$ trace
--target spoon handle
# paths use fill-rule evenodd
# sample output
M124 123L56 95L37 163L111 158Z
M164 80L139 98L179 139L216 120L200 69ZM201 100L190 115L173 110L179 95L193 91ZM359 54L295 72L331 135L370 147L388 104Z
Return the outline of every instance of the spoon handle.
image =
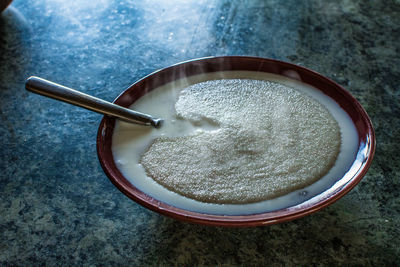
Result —
M32 92L81 107L103 114L114 116L128 122L144 125L151 125L157 128L161 126L162 119L154 118L152 116L131 110L106 101L83 93L75 90L52 82L38 77L33 76L28 78L25 85L26 89Z

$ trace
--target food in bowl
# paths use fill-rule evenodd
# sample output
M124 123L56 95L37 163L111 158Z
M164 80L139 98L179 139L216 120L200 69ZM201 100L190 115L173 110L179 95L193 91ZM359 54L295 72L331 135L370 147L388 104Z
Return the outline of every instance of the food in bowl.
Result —
M265 58L234 56L204 58L180 63L155 72L133 84L113 102L126 108L134 104L138 109L147 110L147 105L140 104L148 95L164 100L155 105L153 116L160 115L165 118L164 114L156 112L158 108L162 111L165 105L172 107L171 114L175 112L174 105L183 89L196 84L213 80L240 79L267 81L294 88L315 99L326 108L339 125L340 131L340 150L334 164L325 175L308 186L273 198L255 202L231 204L206 202L187 197L170 190L147 175L146 170L138 163L143 163L144 154L149 151L152 143L160 136L160 132L140 126L133 139L138 142L132 142L133 126L122 123L111 117L105 116L100 124L97 137L97 149L101 166L113 184L127 196L138 203L152 210L179 220L208 225L227 226L240 226L244 227L273 224L295 219L315 212L331 204L349 192L365 175L371 163L375 149L375 137L373 127L365 111L354 97L338 84L311 70L285 62ZM197 134L196 130L210 133L223 127L222 122L203 118L192 124L187 119L170 121L175 127L162 127L161 130L174 129L182 136ZM137 164L128 164L129 161L117 155L125 149L130 157L136 157ZM116 138L116 131L125 132L130 131L126 138ZM160 98L158 92L166 92L170 86L176 89ZM122 170L121 165L132 167L132 175ZM303 91L300 87L308 88ZM115 150L122 148L120 152Z
M314 88L298 81L282 76L256 72L236 71L226 71L200 75L175 81L156 89L142 97L131 106L133 109L165 118L165 123L161 129L152 129L140 127L117 121L113 136L113 155L121 172L134 185L148 194L173 205L194 211L203 212L212 208L216 214L230 214L239 215L265 211L265 207L269 205L269 210L275 210L297 204L331 186L333 176L342 175L352 162L347 156L354 157L356 150L356 130L349 117L334 102ZM346 150L347 155L340 154L341 148L348 145L353 142L352 151ZM321 180L320 186L311 185Z

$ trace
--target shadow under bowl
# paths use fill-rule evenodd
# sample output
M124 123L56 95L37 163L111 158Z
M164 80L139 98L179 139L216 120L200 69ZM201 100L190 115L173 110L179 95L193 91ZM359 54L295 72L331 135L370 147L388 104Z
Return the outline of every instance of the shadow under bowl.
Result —
M195 212L173 206L158 200L140 190L130 183L117 167L112 152L112 137L116 120L106 115L102 120L99 127L97 139L97 151L102 168L111 181L122 193L143 206L152 210L179 220L207 225L224 226L237 226L246 227L272 224L291 220L311 214L331 204L349 192L365 175L372 161L375 149L375 136L373 127L367 114L360 104L352 95L339 85L331 80L309 69L285 62L263 58L239 56L227 56L223 57L213 57L193 60L177 64L157 71L145 77L132 85L113 102L124 107L128 107L140 97L154 89L173 81L199 74L223 71L247 71L264 72L283 76L298 80L306 84L313 86L332 99L348 114L355 126L358 137L357 149L353 164L343 177L338 177L334 185L312 198L294 206L269 212L246 215L218 215Z

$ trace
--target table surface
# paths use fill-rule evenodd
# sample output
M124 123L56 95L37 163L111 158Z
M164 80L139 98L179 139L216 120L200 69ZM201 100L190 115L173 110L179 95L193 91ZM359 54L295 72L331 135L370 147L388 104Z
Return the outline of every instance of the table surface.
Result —
M248 265L356 265L400 264L400 57L400 2L396 0L347 1L343 0L277 1L180 0L176 1L112 1L15 0L0 16L0 157L0 265L28 264L65 265ZM284 60L310 68L338 82L357 98L370 116L376 130L377 148L373 164L364 179L347 195L334 204L315 214L283 224L252 228L224 228L200 226L176 221L148 210L130 200L113 186L101 169L96 152L96 133L102 115L26 92L23 81L30 75L36 75L111 101L135 81L156 70L186 60L213 55L250 55Z

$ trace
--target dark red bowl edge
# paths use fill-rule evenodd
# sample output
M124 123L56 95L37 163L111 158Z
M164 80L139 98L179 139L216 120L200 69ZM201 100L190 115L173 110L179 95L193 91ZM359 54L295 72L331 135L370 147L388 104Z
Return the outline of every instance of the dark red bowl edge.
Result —
M116 98L114 102L127 90L137 83L163 70L179 65L195 61L219 58L244 58L260 60L266 60L275 62L289 66L293 65L328 81L340 89L345 93L347 97L351 98L360 112L364 121L367 125L370 145L369 144L368 158L361 168L361 172L356 174L350 181L343 185L338 192L321 202L311 207L295 212L290 213L270 219L267 218L251 219L246 220L242 217L248 217L254 215L227 216L213 215L205 214L183 210L183 214L164 209L160 209L146 201L131 194L127 187L122 184L115 179L106 166L101 157L102 149L100 145L101 136L103 127L107 119L113 119L105 115L99 125L97 137L97 153L102 169L110 180L120 191L131 199L143 206L151 210L167 216L176 219L190 223L212 226L235 227L250 227L276 224L300 218L316 212L327 206L332 204L338 200L354 188L366 174L372 162L375 152L376 145L375 132L371 121L367 113L358 101L348 91L331 79L322 75L317 72L305 67L279 60L258 57L244 56L223 56L221 57L213 56L187 60L155 71L133 83ZM212 218L204 219L205 215ZM182 210L171 206L172 208ZM234 220L225 220L231 218Z

